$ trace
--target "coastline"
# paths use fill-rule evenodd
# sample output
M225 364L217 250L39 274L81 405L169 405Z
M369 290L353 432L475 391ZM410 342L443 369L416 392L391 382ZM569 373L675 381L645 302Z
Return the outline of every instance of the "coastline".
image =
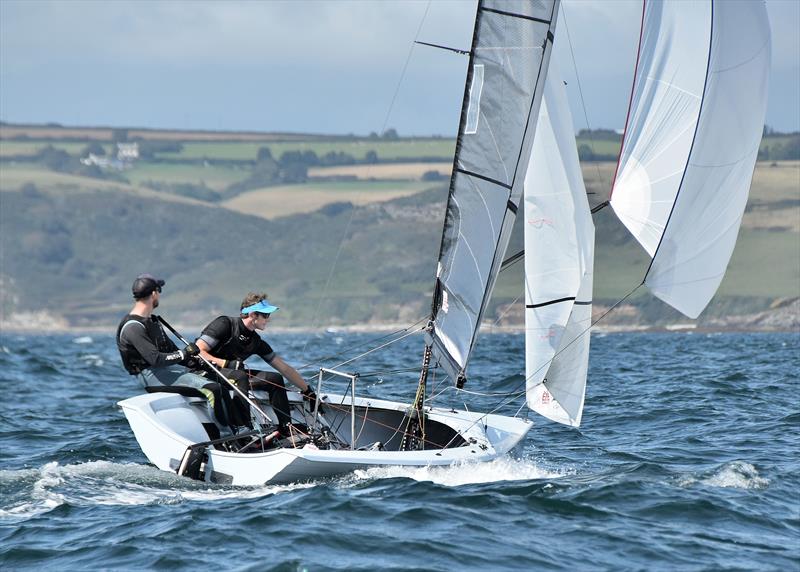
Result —
M645 323L635 319L610 321L593 325L593 332L601 334L626 333L752 333L767 332L800 333L800 297L779 300L770 309L757 313L704 318L693 321L685 321L670 323ZM0 337L8 334L27 335L36 333L85 335L94 334L114 334L117 324L96 324L85 326L73 326L63 317L44 311L34 312L21 312L9 315L0 315ZM411 331L416 328L422 330L422 323L370 322L364 324L309 326L305 325L293 326L270 325L267 333L286 334L386 333ZM481 334L504 333L520 334L525 332L524 323L516 319L512 322L496 323L486 320L481 327ZM177 330L193 333L199 332L205 324L192 324L176 322L175 326Z

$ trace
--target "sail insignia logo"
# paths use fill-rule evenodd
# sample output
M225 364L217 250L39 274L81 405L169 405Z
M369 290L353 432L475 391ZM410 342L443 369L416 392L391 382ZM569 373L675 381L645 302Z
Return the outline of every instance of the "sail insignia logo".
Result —
M540 229L545 226L554 227L554 223L553 219L549 218L541 218L539 219L531 219L527 221L529 224L538 229Z

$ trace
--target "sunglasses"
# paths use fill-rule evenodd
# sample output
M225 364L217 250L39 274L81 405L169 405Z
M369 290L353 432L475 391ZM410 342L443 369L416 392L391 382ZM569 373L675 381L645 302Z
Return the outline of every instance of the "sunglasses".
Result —
M254 312L257 318L269 318L271 314L269 313Z

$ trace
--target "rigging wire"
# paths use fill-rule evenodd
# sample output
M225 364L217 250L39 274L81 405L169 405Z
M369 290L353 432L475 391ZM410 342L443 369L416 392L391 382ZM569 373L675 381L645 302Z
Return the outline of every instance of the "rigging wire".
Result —
M428 326L422 326L403 335L395 339L360 354L348 360L343 361L335 365L330 369L337 369L381 349L399 341L420 331L424 330Z
M523 388L527 383L530 376L527 377L510 392L502 393L505 397L499 401L495 407L484 413L463 430L462 433L468 431L490 414L493 414L514 401L527 392ZM644 283L640 283L613 305L594 321L584 330L560 350L554 354L552 358L540 366L531 376L550 364L553 360L570 346L589 332L593 326L597 324L618 306L637 291ZM472 392L452 387L455 391L475 394L476 392ZM516 412L515 417L518 416L522 409L522 405ZM464 404L465 410L469 411L465 402Z
M334 354L328 355L307 363L297 368L299 370L307 369L314 365L318 365L333 359L338 359L350 352L354 350L359 349L365 346L370 346L385 339L403 332L405 332L423 322L428 320L431 317L427 314L407 327L399 329L384 335L351 345Z
M431 4L429 0L416 33L415 38L410 47L397 85L394 92L382 126L381 132L385 130L402 84L416 43L421 43L417 41ZM580 80L580 76L576 62L572 41L567 22L566 8L562 7L565 27L573 65L576 75L580 99L585 121L587 126L590 143L593 153L595 149L595 142L593 136ZM574 343L580 339L615 308L633 294L643 284L639 284L625 296L612 306L582 332L561 349L549 360L537 369L535 373L548 365L554 359ZM338 368L353 362L371 353L403 339L425 328L419 328L410 332L407 331L428 316L425 317L403 330L399 330L377 339L380 340L400 332L407 332L403 335L397 338L338 364L333 367ZM323 293L315 313L315 321L318 316L321 305L326 296L347 235L355 213L352 211L341 240L324 288ZM493 409L484 415L491 414L525 393L520 389L527 383L528 377L513 390L500 394L474 392L461 389L464 393L483 395L502 395L506 396ZM426 401L430 401L448 389L456 389L447 385L442 391L432 394ZM519 299L521 294L498 319L495 323L495 326ZM595 164L599 180L603 179L598 165ZM322 360L308 363L305 367L321 362ZM343 355L344 351L329 357L335 357ZM303 349L304 354L308 344L308 339ZM355 345L362 348L366 343ZM378 375L378 373L372 373L366 375Z
M636 286L621 299L614 304L567 344L557 352L554 355L551 359L547 361L534 371L531 375L527 377L509 393L510 398L502 399L499 404L490 411L486 413L487 415L499 410L502 407L510 403L520 395L522 387L527 384L528 379L546 367L562 353L574 343L590 332L592 328L623 302L636 292L644 283L641 283Z
M589 119L581 84L579 71L577 65L568 25L565 5L561 2L561 8L564 22L564 26L567 36L567 40L570 50L571 57L574 70L583 113L587 128L592 153L595 153L595 144ZM594 162L597 173L598 180L604 181L597 162Z
M314 313L314 317L312 323L312 329L316 326L322 305L326 298L339 259L355 215L355 209L351 209L350 214L335 255L321 296ZM428 14L432 0L428 0L424 12L417 29L414 39L411 43L409 49L402 71L387 111L384 118L381 133L385 132L392 111L398 94L403 83L408 66L416 43ZM310 339L307 339L300 354L305 355Z
M524 294L519 294L512 303L507 306L505 310L497 319L492 326L493 327L497 326L499 323L511 309L515 306L522 296Z
M418 372L420 367L414 367L412 368L406 368L390 370L384 370L364 373L359 371L359 378L378 377L394 374Z

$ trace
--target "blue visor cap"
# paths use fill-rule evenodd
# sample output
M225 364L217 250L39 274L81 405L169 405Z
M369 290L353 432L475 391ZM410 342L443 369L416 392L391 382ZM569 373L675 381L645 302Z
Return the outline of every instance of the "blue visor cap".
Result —
M270 304L267 300L262 300L257 303L247 307L241 309L241 314L248 314L253 312L257 312L266 314L270 314L278 310L279 308L275 306Z

